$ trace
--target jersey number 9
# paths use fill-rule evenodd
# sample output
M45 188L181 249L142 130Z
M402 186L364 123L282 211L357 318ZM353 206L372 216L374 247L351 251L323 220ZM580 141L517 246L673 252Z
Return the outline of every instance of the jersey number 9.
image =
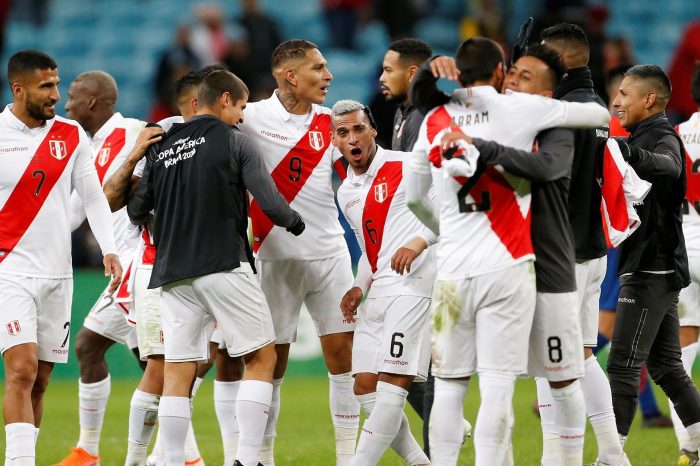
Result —
M290 171L289 178L290 180L296 182L301 179L302 171L302 159L296 156L290 157L289 166Z

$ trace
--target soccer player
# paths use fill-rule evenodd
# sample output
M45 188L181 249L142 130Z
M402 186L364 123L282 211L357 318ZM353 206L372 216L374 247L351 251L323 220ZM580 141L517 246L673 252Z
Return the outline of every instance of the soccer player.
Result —
M414 378L424 381L427 377L430 349L427 319L435 268L432 250L422 253L429 246L437 241L437 236L424 226L407 207L402 172L404 159L408 159L408 153L384 150L375 143L376 127L367 107L357 101L341 100L333 106L331 117L333 143L344 156L350 167L348 175L338 191L338 204L354 231L363 252L358 265L358 272L352 287L344 296L340 306L347 320L358 321L354 338L352 371L355 376L354 390L367 416L352 465L376 465L390 444L409 465L426 465L431 463L413 437L403 408Z
M80 369L79 394L80 437L71 454L56 465L61 466L90 466L99 464L99 444L106 406L110 393L111 381L104 353L116 342L124 344L138 356L135 329L128 324L123 310L115 301L114 297L105 289L87 316L76 338L76 353ZM122 163L135 145L139 134L145 123L138 120L123 117L115 108L118 96L117 84L112 76L105 72L96 70L82 73L71 83L65 108L68 117L77 121L89 133L93 159L100 183L104 182ZM112 223L120 262L126 265L130 263L139 241L139 230L130 223L125 208L112 214ZM80 198L75 190L71 196L71 222L73 229L84 221L86 215Z
M698 112L694 113L689 120L678 125L676 129L682 140L686 150L685 157L687 186L686 197L683 207L683 233L687 251L691 283L688 287L681 289L679 297L679 311L681 358L686 372L690 375L698 350L698 339L700 327L700 183L698 171L700 156L700 64L694 70L691 83L692 96L698 108ZM689 463L695 452L686 430L675 411L673 403L669 402L676 435L678 440L681 459L684 455Z
M77 122L56 116L55 107L60 98L57 87L59 80L56 62L49 56L39 51L25 50L14 54L9 60L7 73L14 101L0 115L0 151L3 155L0 173L0 290L6 310L0 343L5 369L5 385L3 407L6 435L6 465L35 465L35 445L43 412L43 399L54 364L67 362L72 294L72 274L70 249L70 191L73 186L82 200L87 218L104 255L105 275L113 275L107 292L113 293L121 280L122 270L117 253L108 205L101 191L87 135Z
M476 163L468 182L462 177L452 177L442 168L443 156L440 144L443 134L456 130L523 150L531 149L537 132L550 127L594 127L605 124L609 117L606 109L593 104L561 102L523 93L499 95L505 72L505 60L500 46L489 39L478 37L466 41L458 48L456 59L460 84L466 88L455 91L449 103L430 111L423 123L407 179L409 206L422 205L415 213L426 218L423 199L429 186L424 180L432 174L440 208L439 217L438 273L432 301L433 349L433 371L436 378L435 401L432 413L431 457L436 464L456 464L461 442L462 405L472 373L479 372L482 403L475 430L476 465L502 464L507 455L513 416L511 402L516 376L527 372L527 350L535 303L535 289L530 270L533 253L530 236L528 189L518 177L504 174L495 168ZM432 212L425 224L433 223L438 216Z
M272 54L272 69L278 88L270 98L247 105L241 131L255 141L268 171L287 202L309 222L307 229L299 238L292 238L281 228L275 228L260 210L256 202L252 203L250 211L253 228L254 249L262 288L270 307L275 328L277 359L273 383L274 389L272 410L266 432L261 462L267 466L274 464L273 445L279 408L279 391L287 365L290 344L295 340L301 305L305 303L316 326L330 380L330 408L335 431L337 464L347 466L355 450L360 407L353 393L353 380L351 375L352 343L354 324L343 317L338 308L342 296L352 285L353 280L349 253L338 218L331 182L333 165L344 173L340 160L341 156L330 147L330 109L321 106L325 99L332 77L326 61L316 45L305 40L290 40L279 45Z
M635 206L641 224L621 246L619 263L620 291L610 355L607 363L618 432L624 444L635 414L641 366L646 361L650 375L672 401L688 435L692 464L698 464L697 453L700 443L700 395L683 366L679 337L678 295L680 290L689 284L690 278L681 217L686 185L686 165L683 143L666 117L664 110L671 93L670 81L662 69L654 65L637 65L627 71L614 102L621 124L631 135L627 138L617 138L624 158L639 176L653 185L643 203Z
M232 72L215 71L205 77L198 90L198 114L188 122L173 126L158 149L158 153L149 153L143 178L128 206L129 217L136 223L145 223L154 209L154 242L157 252L148 288L162 287L162 318L165 354L164 386L159 408L159 419L163 437L166 464L184 464L184 442L190 419L190 389L195 376L196 362L208 359L209 342L215 320L219 326L231 356L245 356L246 372L237 397L237 415L240 431L236 464L248 466L257 464L272 397L272 378L275 361L274 334L270 313L251 266L252 255L247 240L247 188L255 198L264 213L276 223L298 236L304 230L304 223L299 214L292 210L277 191L270 176L266 173L256 149L249 139L230 126L241 122L248 95L247 87Z
M397 104L392 135L392 150L409 152L413 149L424 115L417 111L415 107L410 101L408 97L411 82L420 65L432 56L432 48L425 42L417 39L405 38L391 43L384 57L382 67L383 71L379 79L381 90L385 100Z

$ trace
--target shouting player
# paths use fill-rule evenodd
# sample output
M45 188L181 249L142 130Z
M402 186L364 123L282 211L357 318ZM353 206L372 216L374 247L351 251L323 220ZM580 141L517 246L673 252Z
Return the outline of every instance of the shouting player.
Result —
M403 409L410 386L416 376L422 383L426 379L430 352L428 314L435 269L432 250L420 255L426 248L437 241L436 235L423 225L407 207L402 172L407 153L384 150L375 143L376 127L367 107L356 101L342 100L334 105L332 112L333 143L344 156L350 167L349 174L338 191L338 203L353 230L363 251L353 286L344 296L340 306L347 320L354 321L360 306L353 350L354 391L367 416L352 465L376 465L390 444L409 465L426 465L430 462L413 437ZM359 306L366 295L367 301Z
M79 407L80 435L77 445L69 455L56 466L90 466L99 464L99 442L107 403L110 393L111 381L104 353L116 342L124 344L138 356L135 329L128 324L123 310L108 291L104 291L88 314L76 338L76 353L80 369L79 390ZM112 76L103 71L91 71L81 74L71 83L65 108L68 116L80 123L90 136L93 159L100 183L104 183L121 165L136 143L140 131L146 124L138 120L124 117L115 110L118 94L117 84ZM130 223L125 208L112 214L112 224L121 264L129 265L139 241L139 230ZM72 215L71 222L73 227L79 226L86 217L78 194L74 192L71 197Z
M8 63L8 77L14 101L0 115L0 227L0 292L6 310L0 340L5 369L4 416L6 435L6 464L28 466L35 465L35 445L42 417L43 399L54 364L67 362L72 296L72 280L69 203L71 186L75 188L82 202L87 218L104 255L105 275L113 275L107 291L113 294L121 279L122 270L117 253L109 208L102 192L90 150L90 140L77 122L56 116L55 105L59 101L57 65L53 59L42 52L27 50L13 54Z
M275 326L277 359L274 376L273 411L269 418L261 459L265 466L274 464L273 445L279 408L279 391L287 365L290 345L296 338L299 315L302 304L306 304L317 329L330 380L330 404L336 440L336 455L338 464L347 465L355 449L360 407L352 391L351 363L354 323L344 319L337 309L342 297L352 284L352 273L349 253L338 218L331 182L333 165L341 156L333 153L330 143L330 110L322 106L332 78L326 61L316 45L305 40L290 40L279 45L272 54L272 69L278 88L270 98L247 105L241 130L256 142L267 168L281 193L290 205L308 221L307 230L297 238L293 238L281 228L275 228L254 200L250 210L253 227L254 250L262 288L269 304Z

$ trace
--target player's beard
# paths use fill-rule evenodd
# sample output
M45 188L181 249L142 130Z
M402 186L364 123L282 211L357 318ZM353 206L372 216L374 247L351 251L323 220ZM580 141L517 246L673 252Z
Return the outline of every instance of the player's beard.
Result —
M53 118L55 115L55 110L45 110L44 104L48 102L43 102L40 104L34 103L36 102L27 101L25 106L28 115L33 119L43 121ZM50 103L55 104L55 101Z

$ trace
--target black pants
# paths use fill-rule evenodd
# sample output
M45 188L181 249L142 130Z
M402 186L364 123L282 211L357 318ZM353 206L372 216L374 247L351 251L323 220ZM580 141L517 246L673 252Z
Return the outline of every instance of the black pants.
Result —
M677 413L685 426L700 422L700 395L682 366L679 338L678 289L669 289L668 276L637 272L620 278L620 287L615 324L607 367L611 387L618 432L627 436L635 414L638 398L641 367L646 360L649 373L655 383L659 385L673 402Z

